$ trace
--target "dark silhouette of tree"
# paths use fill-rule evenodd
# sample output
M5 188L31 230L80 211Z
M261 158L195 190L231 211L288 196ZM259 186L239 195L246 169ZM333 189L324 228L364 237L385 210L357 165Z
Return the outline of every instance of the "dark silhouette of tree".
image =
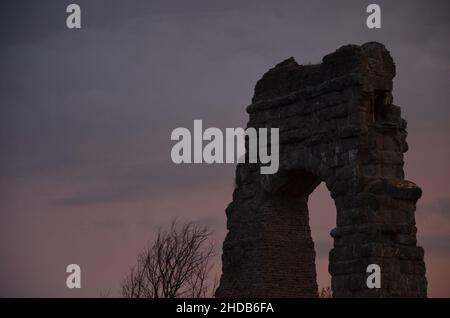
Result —
M131 270L122 283L122 296L128 298L167 298L184 297L195 298L211 296L214 288L208 284L212 266L211 261L214 255L215 246L211 238L211 232L205 227L201 227L191 222L181 225L174 220L168 230L160 230L154 242L137 256L137 263Z
M330 286L328 286L323 288L322 288L319 294L319 298L333 298L333 294Z

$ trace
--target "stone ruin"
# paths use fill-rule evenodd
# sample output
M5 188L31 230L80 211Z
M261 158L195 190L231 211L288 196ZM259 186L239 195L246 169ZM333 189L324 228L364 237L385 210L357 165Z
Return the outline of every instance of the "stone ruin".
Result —
M321 182L325 183L336 205L336 227L330 233L334 240L334 246L329 255L329 271L332 276L333 297L426 297L427 289L423 248L416 245L415 207L422 192L417 185L404 179L403 154L409 149L406 140L406 121L401 118L400 107L393 104L392 90L395 65L389 53L382 44L371 42L361 46L347 45L324 57L322 63L317 65L299 65L292 57L272 68L257 82L252 104L246 108L250 116L248 127L280 128L280 169L273 175L260 174L259 164L240 163L236 170L236 187L233 194L233 200L226 209L228 234L223 244L223 273L215 297L318 297L318 288L316 280L315 252L309 224L308 197ZM366 282L368 275L366 269L369 264L378 264L381 269L381 288L368 289Z

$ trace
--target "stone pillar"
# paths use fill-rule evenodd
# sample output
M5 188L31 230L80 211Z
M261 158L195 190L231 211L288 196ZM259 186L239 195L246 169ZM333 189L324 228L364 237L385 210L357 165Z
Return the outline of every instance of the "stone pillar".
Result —
M407 149L406 138L406 121L401 118L400 108L392 103L392 80L395 75L395 66L391 57L383 45L371 42L360 46L353 45L345 46L324 57L322 64L303 66L297 64L292 57L267 72L257 84L251 106L246 107L250 117L247 127L278 127L280 131L280 169L275 175L261 175L258 164L239 164L236 173L236 186L232 201L226 210L228 219L227 226L229 231L223 245L223 273L216 297L317 297L314 246L311 237L308 218L308 196L320 182L325 182L336 205L337 223L331 234L334 239L334 247L330 253L329 270L332 276L332 288L335 297L426 297L426 284L423 248L416 246L416 230L414 218L415 205L422 191L413 183L404 179L403 154ZM378 264L381 268L381 289L369 289L366 284L368 264Z

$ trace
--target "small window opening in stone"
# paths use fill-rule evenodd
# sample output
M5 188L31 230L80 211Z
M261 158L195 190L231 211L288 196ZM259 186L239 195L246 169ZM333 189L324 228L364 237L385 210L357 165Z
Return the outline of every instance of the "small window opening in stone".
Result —
M383 90L375 90L374 93L373 97L372 110L373 118L374 122L377 122L382 121L386 119L389 108L389 102L387 96L387 92Z

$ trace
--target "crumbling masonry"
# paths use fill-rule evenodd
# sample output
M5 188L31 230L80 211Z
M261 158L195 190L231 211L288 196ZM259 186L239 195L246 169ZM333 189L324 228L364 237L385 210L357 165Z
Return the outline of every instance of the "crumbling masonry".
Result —
M325 182L336 205L336 228L330 232L335 244L329 255L329 271L332 276L333 297L426 297L427 288L423 248L416 246L415 206L422 190L413 183L404 179L403 154L408 148L406 141L406 121L401 118L400 108L392 103L392 80L395 75L395 65L389 53L382 44L371 42L361 46L347 45L324 57L320 65L298 65L292 57L267 72L257 83L251 105L246 108L250 116L248 127L280 128L280 168L275 175L261 175L258 164L241 163L237 167L233 200L226 210L228 233L223 245L223 271L216 297L317 297L317 290L314 246L309 225L308 197L321 182ZM369 289L366 284L368 264L378 264L381 268L381 289Z

